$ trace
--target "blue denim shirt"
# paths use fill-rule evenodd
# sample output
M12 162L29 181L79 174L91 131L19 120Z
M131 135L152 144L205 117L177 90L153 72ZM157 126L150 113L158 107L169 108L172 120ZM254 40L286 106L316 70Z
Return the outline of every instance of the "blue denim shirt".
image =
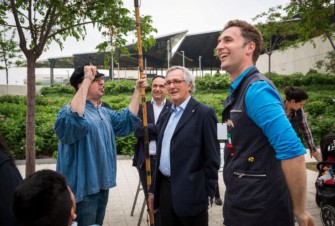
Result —
M84 116L80 117L77 113L72 111L69 104L65 106L59 111L55 125L54 130L59 140L57 164L55 169L66 177L67 181L75 196L76 202L80 202L84 196L97 193L102 189L105 190L116 186L116 147L115 136L128 136L134 129L136 124L140 119L135 116L126 108L119 112L114 111L103 107L96 107L87 99Z

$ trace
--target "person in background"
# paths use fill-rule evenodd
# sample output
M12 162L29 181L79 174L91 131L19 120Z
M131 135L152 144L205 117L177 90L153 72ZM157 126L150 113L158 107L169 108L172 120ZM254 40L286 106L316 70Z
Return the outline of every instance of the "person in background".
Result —
M14 162L14 160L10 154L9 148L7 146L3 138L0 138L0 226L14 226L19 225L18 223L13 215L11 207L12 207L12 201L14 193L15 188L22 182L22 177Z
M52 170L45 169L36 172L25 178L21 184L16 188L13 201L13 212L20 225L25 226L69 226L73 224L73 221L76 217L75 211L76 205L73 193L66 183L66 179L60 174Z
M306 209L307 176L304 155L306 151L287 118L284 109L282 100L279 93L273 83L259 72L255 66L262 49L262 34L256 27L244 21L238 20L232 20L226 24L218 40L218 44L216 48L221 63L221 67L229 73L232 83L230 89L230 94L224 102L224 110L222 114L222 122L226 123L227 140L224 152L224 163L223 176L226 189L223 207L224 225L229 226L243 225L254 226L267 226L271 225L294 226L294 215L300 226L314 226L314 220Z
M153 181L154 174L156 167L155 168L156 153L156 143L157 141L161 123L163 122L168 114L171 107L171 102L166 99L167 91L165 83L165 77L160 75L156 75L152 80L151 85L151 91L152 97L151 101L146 101L147 114L147 118L148 126L147 124L149 139L149 143L150 165L152 180ZM148 200L148 195L147 178L145 158L144 135L144 130L143 123L142 121L137 124L134 133L135 137L138 139L134 151L133 166L137 167L137 168L144 193L145 197L145 200ZM160 219L159 212L157 212L154 217L155 217L155 226L160 226ZM142 111L142 106L139 106L139 111L138 115L142 120L143 116Z
M308 99L308 95L305 91L297 87L289 86L284 89L285 98L284 102L286 115L288 118L297 134L302 135L309 149L311 157L314 157L319 163L322 159L321 154L317 149L314 143L312 133L307 120L307 116L303 109L304 105Z
M145 78L137 80L134 92L128 107L119 112L101 106L101 99L105 93L104 90L104 81L94 65L86 65L75 69L70 79L70 83L77 91L71 102L62 108L59 112L55 123L54 130L59 140L57 164L56 165L56 170L66 177L69 185L75 195L77 206L76 212L77 216L76 220L80 226L85 226L95 224L102 225L104 218L108 200L109 188L116 186L116 147L115 136L126 136L131 134L135 128L136 124L140 120L137 116L140 98L140 88L145 88L147 85Z
M161 226L180 226L184 225L193 226L204 226L208 225L208 208L209 202L213 199L218 179L218 172L220 161L220 148L217 136L217 118L213 109L195 100L192 96L195 90L195 78L188 69L180 66L175 66L168 69L166 73L166 83L167 90L173 104L167 118L161 126L160 132L157 144L157 149L156 170L154 184L150 189L148 204L149 202L150 212L159 209L161 217Z

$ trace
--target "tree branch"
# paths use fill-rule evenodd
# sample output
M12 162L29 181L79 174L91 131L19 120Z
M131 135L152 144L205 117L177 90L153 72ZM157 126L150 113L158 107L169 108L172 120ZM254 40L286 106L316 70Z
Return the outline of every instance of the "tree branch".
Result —
M9 7L11 7L15 22L19 37L20 41L20 43L19 45L22 51L26 54L27 54L28 50L26 46L26 39L24 34L23 31L22 27L19 20L17 10L15 4L15 0L10 0L11 6Z

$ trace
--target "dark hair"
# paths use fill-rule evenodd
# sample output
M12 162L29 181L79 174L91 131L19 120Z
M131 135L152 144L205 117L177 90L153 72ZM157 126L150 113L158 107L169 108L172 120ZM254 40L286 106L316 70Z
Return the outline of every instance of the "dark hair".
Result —
M13 158L7 145L2 137L0 137L0 151L6 154L12 161L14 164L14 158Z
M68 226L70 220L71 210L73 205L68 187L65 178L60 174L55 171L46 169L36 172L24 179L22 183L15 189L13 204L13 211L16 218L21 225L26 226Z
M252 58L254 65L258 59L262 49L262 42L263 44L262 34L259 29L245 21L239 20L230 20L225 26L223 30L224 31L229 28L232 27L239 27L241 31L241 36L247 41L243 44L245 45L250 42L254 42L256 47L255 48Z
M291 86L289 86L284 89L285 99L289 101L291 100L295 100L295 102L298 102L303 101L308 99L308 95L305 91L300 88Z
M70 85L74 87L77 92L79 88L78 85L83 82L84 76L84 67L91 64L87 63L85 65L77 67L72 74L70 78ZM100 77L105 75L97 71L97 75L96 73L95 77Z
M157 78L161 78L165 80L165 76L160 75L156 75L153 77L151 82L152 82Z

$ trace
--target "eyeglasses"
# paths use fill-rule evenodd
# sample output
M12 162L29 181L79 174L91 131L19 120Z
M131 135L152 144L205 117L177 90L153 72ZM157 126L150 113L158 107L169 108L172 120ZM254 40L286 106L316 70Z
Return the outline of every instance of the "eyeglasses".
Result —
M165 85L166 83L166 86L170 86L171 84L178 85L182 82L185 82L185 80L181 80L175 79L174 80L170 80L166 81Z

